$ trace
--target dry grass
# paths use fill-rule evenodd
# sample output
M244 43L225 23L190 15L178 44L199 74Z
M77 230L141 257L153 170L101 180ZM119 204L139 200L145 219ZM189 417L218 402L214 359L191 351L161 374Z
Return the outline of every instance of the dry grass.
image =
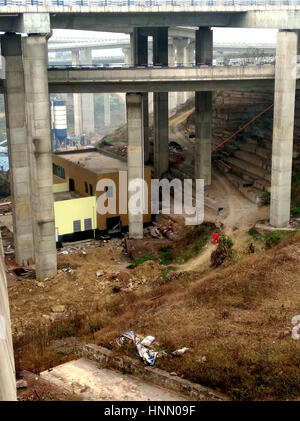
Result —
M194 274L174 274L171 281L164 285L153 286L151 290L117 295L105 303L105 311L107 323L95 336L96 343L116 349L115 339L123 330L132 329L141 334L155 335L162 348L170 352L182 346L188 346L191 350L180 358L168 356L157 363L159 367L182 374L187 378L223 391L235 399L249 400L258 399L291 399L300 396L299 343L291 337L291 318L300 312L300 238L292 240L287 240L275 248L264 253L250 256L227 268L218 270L203 279Z
M121 332L131 329L142 335L155 335L162 349L167 350L168 356L157 361L157 366L219 390L238 400L273 399L293 399L300 396L299 342L291 338L291 318L300 312L300 237L284 240L272 249L241 257L238 261L224 268L213 270L206 276L197 272L169 273L162 282L160 272L164 268L153 262L148 261L129 272L138 279L145 277L147 282L132 290L126 288L117 293L113 293L111 287L106 290L99 289L95 273L97 269L105 269L111 266L109 249L96 250L86 257L74 256L60 258L60 265L77 267L74 274L60 274L53 280L45 282L46 287L41 289L28 280L11 291L13 324L24 317L24 324L18 326L22 334L15 337L15 347L17 368L39 372L72 357L72 353L60 353L52 346L53 342L75 337L87 342L94 342L113 349L117 352L129 352L136 359L135 352L117 347L116 338ZM46 326L37 322L37 318L49 313L52 304L57 304L59 296L59 304L64 304L68 310L59 318ZM170 352L185 345L191 349L181 357L173 357ZM107 255L107 261L98 258ZM32 328L33 320L38 327Z

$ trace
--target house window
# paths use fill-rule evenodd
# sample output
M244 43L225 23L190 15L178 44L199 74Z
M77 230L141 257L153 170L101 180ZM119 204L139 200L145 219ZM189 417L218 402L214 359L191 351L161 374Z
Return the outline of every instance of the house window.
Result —
M88 193L88 183L86 182L84 183L85 187L85 193Z
M73 230L74 234L76 232L80 232L81 230L81 221L79 220L74 220L73 223Z
M65 169L62 167L58 165L53 163L53 174L60 178L65 179Z
M91 184L89 185L90 195L91 196L93 196L93 188Z
M84 219L84 226L85 230L92 230L92 219L90 218L86 218L88 219Z

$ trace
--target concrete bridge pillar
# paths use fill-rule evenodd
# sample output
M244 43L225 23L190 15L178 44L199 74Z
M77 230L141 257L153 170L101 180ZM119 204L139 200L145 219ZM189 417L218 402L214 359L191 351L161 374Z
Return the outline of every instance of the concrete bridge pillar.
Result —
M174 38L174 44L176 51L176 66L187 66L188 64L188 50L187 48L189 44L189 39L187 38ZM179 105L184 103L187 99L187 93L185 92L177 92L177 104Z
M289 224L290 216L291 182L292 168L293 140L295 101L296 78L295 57L297 54L297 32L280 30L277 35L275 74L274 108L273 127L272 164L271 191L270 220L270 224L278 228L284 227Z
M133 36L131 38L131 47L133 51L133 66L148 66L148 36L143 32L143 28L134 28ZM144 152L144 156L145 164L149 159L149 101L148 94L149 93L145 92L142 94L143 98L143 131L144 129L143 138Z
M212 92L208 91L206 92L195 92L195 178L204 179L204 185L211 185L211 159L212 137ZM201 28L196 32L195 61L196 65L205 64L212 64L213 38L213 34L211 28Z
M148 64L148 36L144 33L143 28L134 28L133 36L132 40L133 60L133 64L136 66L147 66Z
M94 105L94 93L82 93L81 96L81 103L82 123L82 127L83 133L90 135L94 133L95 131ZM92 65L92 50L85 48L80 53L80 64L88 65Z
M55 275L57 270L57 257L55 235L54 206L53 193L53 180L51 134L50 125L50 107L48 87L48 66L47 37L43 35L32 35L22 38L25 88L25 104L27 127L28 150L29 154L30 172L31 203L35 260L37 279L42 279Z
M211 65L213 60L213 31L209 28L205 27L201 27L196 31L195 48L195 63L198 65Z
M169 115L168 106L168 92L154 92L154 175L157 179L169 169L169 159L168 155L169 149L168 145L169 141L169 136L168 119ZM156 65L168 66L168 28L156 28L154 32L153 41L153 64Z
M188 46L188 54L187 52L188 58L188 65L191 66L195 65L195 41L191 40Z
M4 89L6 120L6 127L7 131L10 171L10 180L13 214L13 226L14 236L15 258L16 262L20 265L24 265L30 260L34 261L34 254L32 224L30 186L30 166L27 142L26 113L25 115L25 87L21 35L13 34L6 34L1 37L1 52L5 59L5 70Z
M168 46L168 66L170 67L174 67L175 65L175 49L173 41L173 38L172 41ZM173 112L173 111L176 107L177 103L177 93L175 92L169 92L169 116L171 116Z
M128 185L131 180L144 178L144 152L143 138L144 134L143 121L143 103L144 99L143 94L135 94L131 93L126 95L127 121L128 149L128 153L127 157L128 161ZM129 238L143 238L143 214L136 214L128 208L129 232ZM129 191L128 192L128 202L134 193Z
M73 93L73 102L74 124L74 128L75 136L81 137L79 136L81 136L83 132L82 119L82 109L81 98L81 94L77 93ZM72 50L72 66L78 66L80 62L79 57L79 50Z
M124 63L126 66L130 66L132 65L131 60L131 48L126 47L121 49L123 50L122 51L124 55Z
M94 133L95 129L94 108L94 94L86 93L80 94L75 92L73 95L74 119L74 127L75 135L79 137L84 133L89 135ZM77 50L72 50L72 66L77 66L81 64L88 65L92 65L92 49L85 49L81 51Z
M110 127L111 125L111 117L110 100L110 93L104 93L104 126L106 127Z

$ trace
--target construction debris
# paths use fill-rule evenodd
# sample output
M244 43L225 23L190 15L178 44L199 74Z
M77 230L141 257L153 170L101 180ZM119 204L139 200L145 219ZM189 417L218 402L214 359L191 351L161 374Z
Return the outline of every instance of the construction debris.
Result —
M34 270L32 269L25 269L21 267L20 268L16 268L12 271L19 277L29 279L34 279L36 278L36 274Z
M186 352L189 348L185 347L181 348L177 350L172 352L172 355L176 356L180 356Z
M167 223L167 225L161 225L155 222L153 222L153 226L147 227L144 231L144 235L145 237L149 237L161 239L165 237L169 239L173 239L174 225L174 220L173 222L170 218Z
M144 363L154 367L156 357L159 354L149 347L153 344L155 338L152 336L148 336L143 339L140 338L133 333L133 331L128 331L120 335L117 339L117 344L120 346L124 346L127 342L135 344L136 348L137 355L142 359Z
M27 388L28 385L26 380L22 379L18 380L16 382L16 388L18 389L23 388Z

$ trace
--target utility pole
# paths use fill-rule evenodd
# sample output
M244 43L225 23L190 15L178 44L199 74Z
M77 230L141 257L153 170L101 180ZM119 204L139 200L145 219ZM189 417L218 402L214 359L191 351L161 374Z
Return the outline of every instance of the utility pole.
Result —
M10 316L6 276L4 266L4 256L1 235L0 231L0 401L17 401L16 390L16 383L14 359L12 340Z

